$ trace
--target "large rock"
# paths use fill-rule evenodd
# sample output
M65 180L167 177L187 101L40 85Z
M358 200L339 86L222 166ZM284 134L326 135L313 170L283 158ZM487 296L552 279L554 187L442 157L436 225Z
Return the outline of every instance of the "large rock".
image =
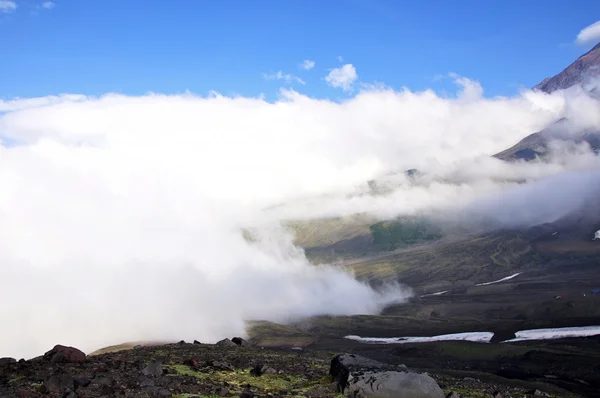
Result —
M54 363L65 362L83 362L86 360L86 356L83 352L76 348L59 345L56 345L53 349L49 351L44 354L44 359L49 360Z
M226 338L216 343L217 346L222 347L237 347L238 345L230 340L231 339Z
M240 337L235 337L231 339L232 342L239 346L245 347L249 347L251 345L247 341Z
M353 354L340 354L333 358L331 362L330 375L336 380L338 391L354 398L368 397L379 398L445 398L444 393L435 380L425 373L418 373L398 370L403 367L386 364Z

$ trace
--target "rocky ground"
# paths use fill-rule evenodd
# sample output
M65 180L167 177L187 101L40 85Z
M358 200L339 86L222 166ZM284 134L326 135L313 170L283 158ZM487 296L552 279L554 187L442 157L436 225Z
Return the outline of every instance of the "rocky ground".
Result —
M405 366L392 363L373 365L374 361L366 359L368 367L360 360L358 367L350 368L350 377L340 370L339 357L331 353L298 349L268 349L251 345L239 339L239 345L229 340L225 340L216 345L183 342L156 346L138 347L104 354L88 356L73 347L57 346L43 356L29 360L0 359L0 397L183 397L340 397L343 389L345 396L376 396L365 390L364 372L371 372L366 385L389 389L389 379L397 386L404 386L402 391L415 387L416 380L430 392L419 395L379 395L384 396L420 396L424 398L450 397L490 397L567 396L563 390L545 391L531 387L507 384L500 378L491 381L459 374L443 373L409 373ZM378 372L388 372L383 378ZM398 376L404 380L399 385Z

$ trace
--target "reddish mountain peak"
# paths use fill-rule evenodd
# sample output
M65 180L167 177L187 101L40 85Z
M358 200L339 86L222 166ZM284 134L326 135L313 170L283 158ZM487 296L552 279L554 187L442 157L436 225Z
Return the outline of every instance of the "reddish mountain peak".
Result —
M561 89L565 89L574 85L583 83L591 78L600 76L600 42L589 51L581 56L574 62L561 72L553 77L545 79L533 88L549 93Z

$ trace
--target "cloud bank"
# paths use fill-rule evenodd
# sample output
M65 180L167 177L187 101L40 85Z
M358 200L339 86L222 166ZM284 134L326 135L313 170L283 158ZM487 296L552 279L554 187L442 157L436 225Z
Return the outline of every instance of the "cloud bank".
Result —
M278 321L318 314L378 313L386 304L403 301L411 292L395 285L376 292L339 268L311 266L280 225L282 220L368 212L383 217L426 211L467 211L487 217L501 207L498 223L522 217L508 213L531 202L541 208L577 205L557 195L544 207L542 202L558 186L589 191L599 181L597 156L584 147L566 151L559 144L547 163L509 165L488 157L565 116L578 121L572 125L578 131L599 125L597 101L578 91L549 94L528 91L511 98L483 98L478 83L461 78L456 82L461 89L455 98L440 97L434 91L412 92L373 87L341 103L312 98L284 89L279 100L271 103L259 98L182 95L150 95L137 97L109 94L98 98L72 95L0 102L0 273L1 300L12 304L0 307L0 320L8 326L0 339L0 355L35 357L59 342L88 350L125 341L197 339L208 342L244 332L244 319L267 319ZM387 195L369 195L366 182L374 178L391 188ZM417 168L424 174L417 183L403 175L407 168ZM249 240L241 230L250 227L259 232ZM535 220L555 216L541 211ZM569 179L567 172L581 177Z
M577 36L576 41L577 44L587 44L587 43L600 41L600 21L598 21L582 29Z

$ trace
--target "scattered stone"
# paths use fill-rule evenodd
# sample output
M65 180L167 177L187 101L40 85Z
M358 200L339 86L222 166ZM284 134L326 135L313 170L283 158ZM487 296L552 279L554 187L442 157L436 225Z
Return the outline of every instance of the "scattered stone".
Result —
M546 393L541 391L541 390L536 389L534 390L529 391L525 394L530 395L542 397L550 397L550 395Z
M5 358L0 358L0 366L5 366L12 363L16 363L17 362L16 359L9 357L3 357Z
M264 374L277 374L277 372L274 368L264 365L261 369L261 373Z
M96 377L90 382L95 385L100 385L104 386L104 385L108 386L112 386L114 383L114 379L111 378L111 377L99 376L101 377Z
M233 371L234 369L232 366L227 363L218 361L213 361L209 364L214 368L220 370L229 371Z
M250 375L254 376L255 377L260 377L262 374L262 369L263 365L256 365L255 367L250 370Z
M216 343L217 346L222 347L236 347L239 346L230 340L231 339L226 338Z
M405 372L396 371L394 366L381 363L367 358L352 354L341 354L334 357L331 362L330 375L336 380L338 392L344 393L346 391L348 396L362 396L366 397L375 396L379 398L445 398L444 393L435 380L425 373Z
M137 345L133 347L135 349L133 350L138 350L144 347L141 345Z
M300 347L292 347L291 349L294 350L301 351L304 349Z
M165 388L153 386L149 387L145 387L147 392L150 397L158 397L156 398L165 397L171 397L172 395L171 391Z
M104 396L112 396L114 395L116 391L115 390L112 386L106 385L102 385L101 389L100 390L100 394Z
M203 343L198 342L200 341L195 340L194 339L193 344L197 344L198 345Z
M218 395L221 397L225 397L225 396L229 395L229 389L225 388L221 388L219 391Z
M153 380L145 376L140 376L139 381L139 385L142 387L154 386L154 384L155 384Z
M242 398L254 398L254 394L250 391L244 391L239 394L239 397Z
M158 377L162 375L163 373L162 365L160 361L156 361L151 364L145 367L142 371L142 372L145 376L154 377Z
M446 398L461 398L461 397L458 393L454 392L450 392L450 393L446 395Z
M91 382L91 380L86 378L78 377L79 378L74 378L75 389L77 389L79 387L87 387Z
M234 337L231 341L237 345L240 346L247 347L251 345L247 342L247 341L240 337Z
M177 343L178 345L182 345L186 344L184 340L182 340Z
M83 362L86 360L86 356L83 352L76 348L59 345L56 345L53 349L49 351L44 354L43 358L52 362L52 363L69 362Z
M52 375L49 379L45 381L43 385L48 392L58 394L62 394L69 390L74 390L74 379L69 375Z
M257 365L252 369L251 369L250 373L252 376L259 377L264 374L275 374L279 373L273 368L265 365L259 364L261 365Z
M198 363L195 359L191 359L191 358L184 361L183 364L189 366L193 368L197 368L198 367Z
M493 393L493 398L503 398L502 394L498 391L497 391Z

